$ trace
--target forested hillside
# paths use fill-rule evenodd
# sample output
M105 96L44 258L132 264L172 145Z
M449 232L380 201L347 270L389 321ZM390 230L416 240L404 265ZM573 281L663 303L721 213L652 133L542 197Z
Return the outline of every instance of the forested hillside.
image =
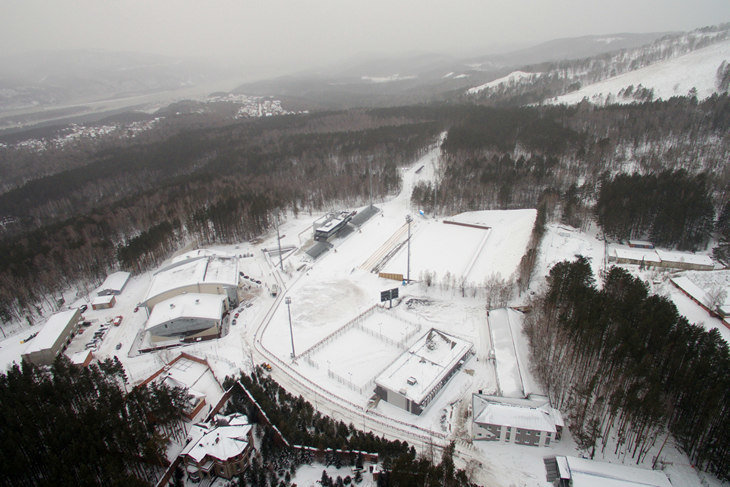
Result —
M686 97L640 105L599 108L584 104L575 107L473 108L466 110L463 119L450 129L442 148L443 158L442 178L435 184L421 184L413 191L413 204L427 211L445 214L485 208L517 208L537 206L541 194L548 192L560 199L561 219L578 228L593 219L593 207L598 202L599 221L610 235L620 238L657 236L663 245L696 248L708 242L714 219L728 198L730 143L730 100L725 94L700 103ZM616 176L623 173L636 174L643 185L626 191L626 200L621 204L608 199L612 188L617 188L629 176ZM681 209L686 217L669 225L666 215L680 204L689 204ZM641 213L633 211L638 205L648 205ZM691 192L675 194L683 188L691 188ZM662 207L670 199L671 206Z
M658 448L670 432L696 465L728 480L730 472L730 351L717 330L706 332L702 327L690 324L667 298L649 294L646 285L623 269L614 266L608 273L600 290L595 284L589 262L582 257L575 261L558 263L550 272L547 291L537 301L533 313L529 315L526 331L530 340L535 370L546 387L552 403L567 414L570 429L582 448L594 453L608 448L641 462L652 448Z
M0 196L0 216L7 222L0 245L0 318L4 321L31 318L40 302L54 303L53 294L66 287L90 285L103 277L110 268L120 267L138 272L160 261L184 242L196 241L200 244L243 241L268 230L276 211L318 211L337 207L363 204L368 198L367 166L373 167L373 192L378 199L400 187L397 166L413 160L433 143L445 124L432 114L393 110L380 113L356 111L305 116L275 117L204 128L184 128L171 135L148 135L147 140L83 154L73 147L73 155L83 159L70 169L34 179ZM55 151L27 155L50 160L60 155Z
M38 177L0 195L2 226L0 277L0 319L33 319L40 301L55 302L52 295L67 286L94 284L112 267L138 272L155 264L184 242L233 242L251 238L272 227L272 215L281 210L312 211L363 204L368 198L367 167L373 165L373 191L378 199L399 189L398 166L414 160L445 130L449 131L442 148L441 174L437 183L416 186L412 199L414 206L428 212L447 214L476 209L536 207L542 194L548 194L564 222L580 227L593 219L593 207L598 201L599 219L609 234L622 238L653 235L659 227L629 208L639 203L600 205L600 188L606 195L615 174L635 172L650 179L662 172L684 170L692 189L700 208L660 241L667 245L693 249L707 242L714 220L728 198L726 190L730 181L730 101L725 94L698 103L688 97L633 106L597 108L587 104L571 107L497 108L451 105L438 105L323 113L224 123L219 117L206 129L203 115L194 114L150 131L144 138L96 144L83 149L77 145L52 151L28 152L20 161L33 159L37 168L54 167L55 159L75 159L71 168ZM615 230L609 222L628 215L642 222L626 222L629 232Z

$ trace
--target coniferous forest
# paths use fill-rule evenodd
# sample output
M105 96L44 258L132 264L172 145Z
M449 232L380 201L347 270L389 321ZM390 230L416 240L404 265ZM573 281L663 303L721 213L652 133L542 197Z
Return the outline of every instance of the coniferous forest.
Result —
M526 332L530 340L535 371L545 385L552 402L565 413L572 433L580 445L592 454L609 448L616 454L635 459L637 463L645 459L651 448L659 448L670 432L697 467L713 472L724 480L730 477L730 351L717 330L707 331L688 322L666 298L649 294L645 283L618 266L610 269L600 288L595 283L589 262L581 256L576 261L559 263L550 270L547 291L536 301L534 311L527 319Z
M187 394L180 388L173 389L154 383L128 390L126 375L120 361L109 359L88 367L73 365L61 355L50 368L40 368L28 363L13 367L6 373L0 374L0 434L3 439L0 443L0 484L16 486L99 485L119 486L148 485L155 480L168 464L165 454L169 436L184 437L182 408L187 404Z
M465 471L455 468L453 460L454 442L444 448L438 464L434 464L434 452L430 460L424 456L418 456L414 447L397 440L391 441L357 429L354 425L336 421L322 414L300 396L295 397L282 388L258 366L251 375L242 375L239 379L259 405L254 405L238 386L232 388L233 393L228 407L229 411L244 412L254 421L259 417L258 406L262 409L271 422L292 445L301 445L315 448L376 453L386 471L378 480L378 487L469 487L475 485L469 482ZM312 462L312 454L302 450L290 450L274 442L272 429L265 425L261 447L261 455L273 469L259 469L259 459L254 459L251 467L239 478L242 486L276 485L284 480L277 477L275 472L281 472L280 477L298 465ZM325 463L341 466L347 460L334 453ZM233 386L234 380L229 377L226 381L227 388ZM325 478L322 485L335 485ZM354 462L362 462L353 457Z

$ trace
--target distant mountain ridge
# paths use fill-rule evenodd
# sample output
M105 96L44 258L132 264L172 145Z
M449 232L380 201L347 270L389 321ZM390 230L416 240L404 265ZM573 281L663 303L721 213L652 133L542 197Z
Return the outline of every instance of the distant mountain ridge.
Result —
M407 55L345 61L326 68L243 84L233 91L253 95L273 95L306 108L343 108L361 106L384 106L395 104L446 101L456 98L467 88L494 80L509 73L511 69L537 62L548 62L580 56L595 55L645 44L667 35L666 33L624 34L587 36L554 40L531 47L500 54L461 58L436 53L414 53Z
M82 103L97 99L120 97L176 89L197 84L218 73L205 63L157 55L122 52L111 52L88 50L55 51L40 51L0 58L0 112L35 107L49 107L72 103Z
M534 73L534 76L521 75L509 79L512 81L472 87L463 93L467 100L490 104L510 102L519 104L537 103L580 90L584 86L594 84L692 53L713 46L720 46L708 62L707 56L689 56L687 63L678 64L685 70L693 71L692 61L705 63L715 61L716 66L701 70L703 79L697 81L698 86L714 85L716 76L722 78L726 76L723 72L722 63L730 61L730 23L716 26L701 28L689 32L664 35L645 45L613 51L590 57L529 65L521 68L521 72ZM648 81L643 83L639 75L626 82L626 86L642 84L642 88L638 93L632 89L630 101L650 101L655 98ZM727 91L727 86L721 80L717 83L716 92ZM681 91L674 90L672 95L687 95L688 88ZM709 96L712 90L704 89L705 96ZM672 90L663 89L664 97ZM683 87L687 82L676 82ZM685 76L685 72L677 74L681 77ZM714 79L706 80L707 75ZM664 76L672 76L665 72Z

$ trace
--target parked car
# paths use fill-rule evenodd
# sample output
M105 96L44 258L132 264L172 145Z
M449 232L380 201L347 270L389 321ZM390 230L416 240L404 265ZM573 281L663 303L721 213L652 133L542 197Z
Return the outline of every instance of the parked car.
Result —
M136 306L134 309L134 313L138 312L139 308L139 306Z
M89 307L85 304L84 304L79 307L79 309L83 314L88 308Z
M120 315L113 318L112 323L115 326L119 326L121 323L123 318L124 317Z
M234 314L234 318L238 318L239 316L239 312L237 312Z
M236 325L237 323L236 319L233 319L231 323L232 325Z
M122 345L121 341L120 343L118 343L115 347L116 350L120 350L122 346Z

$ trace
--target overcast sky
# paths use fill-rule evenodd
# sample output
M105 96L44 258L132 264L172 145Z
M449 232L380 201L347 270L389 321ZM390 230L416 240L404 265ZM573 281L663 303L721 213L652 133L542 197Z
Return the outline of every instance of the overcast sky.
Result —
M5 54L44 49L88 48L133 51L213 58L272 72L287 72L337 61L355 55L395 55L406 52L423 51L462 54L490 53L508 47L521 47L556 38L625 32L649 32L683 30L730 21L730 0L615 0L611 1L571 0L289 0L0 0L0 44Z

